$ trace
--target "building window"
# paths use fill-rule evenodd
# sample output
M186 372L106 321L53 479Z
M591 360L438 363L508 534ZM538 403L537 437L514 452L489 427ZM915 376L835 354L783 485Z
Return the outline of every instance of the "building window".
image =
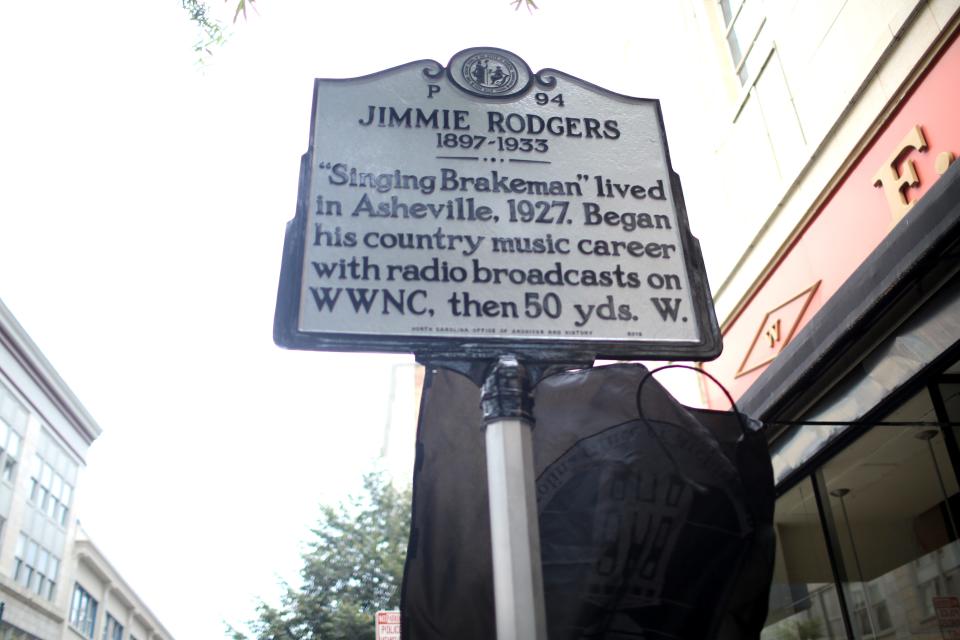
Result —
M107 613L105 616L105 620L103 636L103 640L122 640L123 632L123 628L114 617Z
M19 456L22 439L18 433L11 428L6 422L0 421L0 455L3 459L1 475L3 479L8 482L13 482L17 460Z
M92 640L94 637L94 630L97 611L97 601L78 584L76 584L71 604L70 615L70 623L72 627L81 633L81 635Z
M4 621L0 621L0 640L41 640L41 639Z
M59 525L66 526L68 513L73 492L73 487L38 454L35 458L31 475L31 491L30 498L36 507Z
M61 560L55 555L32 539L21 533L17 541L15 553L14 580L24 587L48 600L53 600Z
M835 546L845 579L842 585L846 593L855 637L874 638L906 633L911 637L936 636L939 630L933 604L936 596L960 596L957 577L960 572L960 541L957 537L956 509L960 502L957 483L943 431L925 426L878 426L866 432L822 467L825 508L835 536ZM929 392L924 389L883 419L890 422L927 424L937 418Z
M747 85L748 81L756 75L765 60L761 60L761 54L754 54L754 49L765 21L758 0L719 0L720 9L723 17L726 30L725 37L735 70L741 85Z
M16 431L20 433L24 432L26 428L28 414L24 407L5 386L0 385L0 418Z
M777 549L773 579L770 592L769 612L762 635L763 640L794 638L844 638L844 627L825 538L821 524L811 479L805 479L783 495L776 503L774 522L777 535Z
M0 384L0 476L7 482L13 481L22 441L22 434L26 429L28 413L20 402L4 387Z

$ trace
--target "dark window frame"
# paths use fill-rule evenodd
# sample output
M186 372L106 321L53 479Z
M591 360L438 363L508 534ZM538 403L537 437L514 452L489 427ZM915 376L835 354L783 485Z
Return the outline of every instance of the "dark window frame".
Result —
M73 597L71 599L71 603L69 615L69 624L84 637L93 640L94 636L98 604L97 600L77 582L75 586Z

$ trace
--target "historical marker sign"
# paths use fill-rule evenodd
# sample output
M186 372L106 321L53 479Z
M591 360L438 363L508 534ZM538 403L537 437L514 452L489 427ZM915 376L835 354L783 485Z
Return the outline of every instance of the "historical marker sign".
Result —
M563 360L574 355L595 357L709 359L719 354L721 344L698 245L689 232L679 181L671 167L658 101L617 95L555 70L533 73L521 58L500 49L476 48L457 53L446 67L432 61L415 62L362 78L316 81L309 151L303 158L296 216L287 229L274 337L281 346L307 349L406 352L463 358L491 358L506 351L543 360Z

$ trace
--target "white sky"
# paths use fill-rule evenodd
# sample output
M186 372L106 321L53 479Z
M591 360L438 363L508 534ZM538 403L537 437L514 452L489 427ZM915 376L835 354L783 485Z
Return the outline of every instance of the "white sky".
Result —
M411 357L283 351L272 344L272 323L285 222L294 214L300 155L306 150L313 77L354 77L426 57L445 63L455 52L473 46L499 46L521 55L533 69L557 68L622 94L661 98L675 169L695 161L698 119L685 110L692 89L678 83L687 61L672 1L539 0L539 12L514 11L507 0L258 0L259 14L234 28L231 40L201 69L191 49L197 33L176 0L35 0L7 3L0 14L0 296L104 429L90 451L75 510L86 530L169 630L181 640L223 637L223 621L238 623L253 617L255 596L276 599L278 576L296 580L301 546L322 502L335 502L355 489L382 445L392 368ZM692 230L703 236L687 188Z

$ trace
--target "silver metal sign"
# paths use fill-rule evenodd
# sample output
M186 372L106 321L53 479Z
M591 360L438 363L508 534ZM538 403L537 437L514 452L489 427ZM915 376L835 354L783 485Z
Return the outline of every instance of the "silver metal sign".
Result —
M659 101L620 96L555 70L533 73L521 58L501 49L479 48L458 52L445 68L435 61L415 62L359 79L316 80L309 149L303 158L296 215L287 228L275 326L275 341L285 347L345 351L413 352L440 357L488 359L506 352L544 361L570 361L571 357L711 359L720 353L721 342L697 241L689 232L679 180L671 168Z

